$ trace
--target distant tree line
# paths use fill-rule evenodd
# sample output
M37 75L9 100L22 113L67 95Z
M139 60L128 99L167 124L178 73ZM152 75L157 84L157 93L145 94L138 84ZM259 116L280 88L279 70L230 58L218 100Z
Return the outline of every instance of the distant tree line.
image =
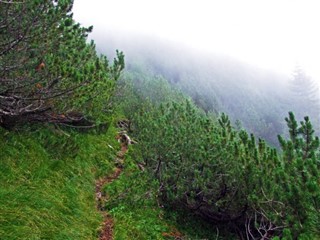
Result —
M303 80L298 84L294 83L294 75L290 77L254 67L231 58L198 51L156 39L150 39L140 38L126 33L126 37L116 34L103 36L98 33L94 33L94 37L97 42L101 52L110 53L109 49L116 48L111 44L106 47L102 44L108 40L118 46L121 45L127 54L127 71L133 74L139 74L152 76L160 76L168 80L173 86L178 88L193 99L196 105L208 112L218 113L225 112L229 117L233 125L237 122L249 132L253 132L256 136L264 139L273 146L280 148L276 135L281 134L286 134L286 126L283 120L286 116L288 111L293 111L299 120L308 115L313 122L317 134L320 134L320 116L314 112L320 111L319 102L315 108L315 96L317 86L312 79L305 74L308 79ZM311 98L314 103L310 104L304 98ZM299 91L302 97L296 97Z

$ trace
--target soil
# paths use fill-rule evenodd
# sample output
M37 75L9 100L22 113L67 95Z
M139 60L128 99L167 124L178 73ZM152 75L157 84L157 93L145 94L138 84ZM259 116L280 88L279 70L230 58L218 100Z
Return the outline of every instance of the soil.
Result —
M99 235L99 240L113 240L113 231L114 223L112 218L105 209L104 207L106 202L107 202L108 198L102 191L103 186L107 184L109 184L115 180L119 177L122 171L122 164L124 160L125 153L126 153L128 148L126 143L121 143L121 150L117 153L116 162L117 163L121 163L116 168L112 174L99 179L96 182L96 197L97 209L100 211L103 216L104 220L102 224L101 231Z

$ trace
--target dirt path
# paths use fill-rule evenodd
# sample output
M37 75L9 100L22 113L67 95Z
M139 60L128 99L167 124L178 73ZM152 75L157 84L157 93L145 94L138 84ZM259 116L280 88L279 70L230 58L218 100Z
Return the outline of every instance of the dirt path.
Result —
M102 189L104 185L109 184L118 178L122 171L122 166L121 166L124 160L124 156L127 151L128 147L127 148L127 143L121 143L121 150L117 153L116 162L119 166L117 166L115 170L111 175L101 178L96 181L96 191L95 189L96 195L97 209L100 211L103 216L104 220L102 224L102 229L99 236L99 240L113 240L113 229L114 225L112 217L108 214L104 208L104 206L107 200L107 195L103 194Z

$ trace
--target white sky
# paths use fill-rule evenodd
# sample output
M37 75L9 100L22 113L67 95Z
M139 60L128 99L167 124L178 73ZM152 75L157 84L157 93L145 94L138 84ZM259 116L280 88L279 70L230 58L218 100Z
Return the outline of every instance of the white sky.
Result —
M270 68L285 73L290 74L297 63L304 67L308 74L320 82L320 0L314 0L89 0L75 0L73 12L76 20L86 25L94 25L94 31L103 31L103 29L113 29L133 31L158 36L217 53L222 53L264 68Z

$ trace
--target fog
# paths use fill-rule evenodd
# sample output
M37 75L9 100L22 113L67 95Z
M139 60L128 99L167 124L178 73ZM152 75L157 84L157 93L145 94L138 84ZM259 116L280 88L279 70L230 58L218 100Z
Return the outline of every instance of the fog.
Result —
M125 52L127 78L135 80L140 92L151 90L141 85L145 81L156 81L159 76L191 98L202 109L209 113L218 114L222 112L227 113L234 124L239 121L246 130L266 140L274 146L278 146L277 134L286 134L286 127L284 119L290 110L294 112L298 120L302 120L304 116L309 116L315 125L317 134L320 134L320 93L318 88L305 77L302 83L292 86L293 74L298 65L311 77L312 81L320 84L320 71L318 66L320 61L320 35L316 25L320 22L316 1L286 0L277 1L273 0L264 1L252 0L235 1L229 0L222 1L208 0L174 0L151 1L143 0L94 1L75 0L73 12L75 20L86 26L94 25L94 31L89 37L95 41L98 52L106 55L111 61L117 48ZM291 87L299 87L297 91Z
M104 1L93 0L89 1L81 0L75 0L73 12L76 20L86 26L93 25L95 34L107 35L114 30L150 36L165 40L169 40L188 47L214 53L223 54L260 67L277 71L289 75L291 74L295 65L300 64L312 78L320 83L320 70L319 66L320 58L320 34L318 30L318 25L320 21L320 16L318 12L319 1L315 0L266 0L262 1L252 0L227 0L223 1L213 0L163 0L159 1L141 0L132 1L128 0Z

